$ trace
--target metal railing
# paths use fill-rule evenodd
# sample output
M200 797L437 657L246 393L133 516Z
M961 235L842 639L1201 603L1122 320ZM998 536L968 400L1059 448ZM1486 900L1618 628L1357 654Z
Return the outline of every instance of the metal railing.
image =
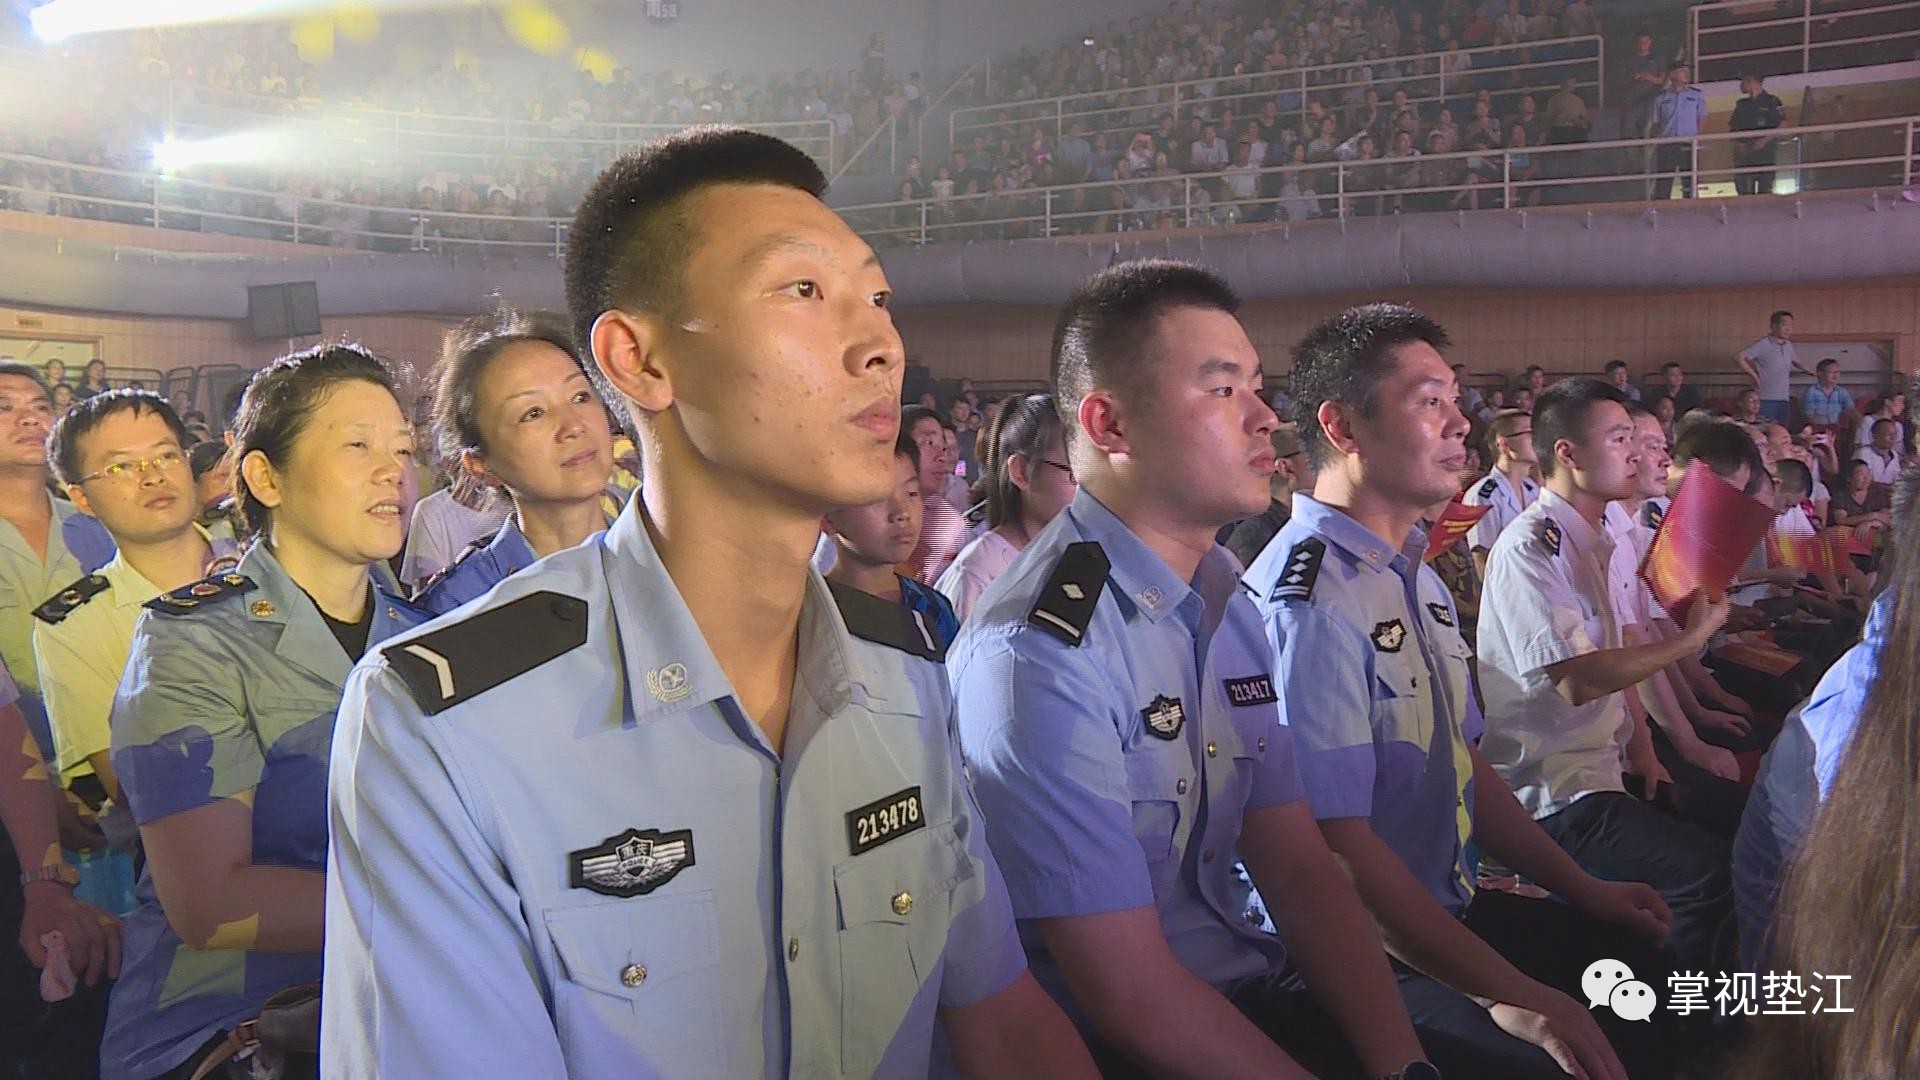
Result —
M26 155L0 154L0 167L12 176L0 186L0 200L7 209L131 225L389 253L423 252L440 255L557 256L563 253L570 218L482 214L327 200L284 191L279 192L198 181L168 175L89 166Z
M1644 202L1673 194L1709 198L1732 194L1741 178L1760 189L1791 192L1913 185L1920 162L1920 117L1907 117L1773 129L1770 156L1734 156L1755 132L1716 133L1686 138L1560 144L1391 158L1352 159L1191 174L1134 176L1047 188L856 205L837 211L876 246L1231 225L1420 212ZM7 208L128 224L380 252L499 257L559 257L565 251L569 218L479 214L346 202L0 153L0 196Z
M1556 90L1567 76L1575 78L1576 88L1593 90L1596 105L1604 105L1605 42L1598 34L1531 42L1397 56L1376 60L1301 67L1272 72L1172 82L956 109L949 119L949 145L957 149L976 132L990 133L1007 125L1051 127L1054 140L1062 136L1076 120L1087 124L1087 136L1128 130L1156 122L1159 114L1172 113L1178 119L1184 106L1250 103L1254 113L1270 99L1286 114L1304 115L1309 99L1380 87L1385 99L1395 86L1408 88L1410 103L1441 102L1485 88L1503 95ZM1354 77L1356 70L1367 65L1399 64L1406 73L1396 79Z
M838 211L860 232L881 247L955 240L1021 238L1154 229L1215 227L1256 221L1283 222L1402 213L1638 202L1672 197L1716 197L1737 193L1742 177L1760 193L1912 185L1920 152L1920 116L1774 129L1769 157L1743 152L1758 132L1732 132L1678 138L1559 144L1399 157L1342 160L1200 173L1135 176L1053 187L841 207Z
M1756 3L1751 0L1724 0L1692 7L1688 11L1691 53L1696 59L1695 79L1699 82L1727 80L1749 73L1773 76L1910 60L1920 57L1920 0L1857 3L1852 0L1781 0L1777 3Z
M400 110L184 85L166 76L130 72L115 85L132 88L148 103L150 116L175 135L190 138L277 127L299 141L309 161L330 154L344 160L426 162L467 170L527 157L598 164L653 139L687 128L687 123L618 123L557 117L538 120L481 117ZM19 92L44 95L56 91L93 96L101 87L74 68L42 55L9 48L0 50L0 75ZM741 124L788 140L818 160L831 175L845 151L832 120Z

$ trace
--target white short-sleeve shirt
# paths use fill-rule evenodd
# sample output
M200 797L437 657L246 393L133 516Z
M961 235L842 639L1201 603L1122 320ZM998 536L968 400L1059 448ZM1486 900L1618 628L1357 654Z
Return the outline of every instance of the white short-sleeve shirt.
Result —
M1539 485L1530 477L1525 478L1520 489L1516 491L1506 474L1497 469L1469 488L1462 497L1462 502L1469 506L1487 505L1490 509L1469 531L1470 548L1491 550L1499 535L1527 507L1539 499Z
M1492 548L1479 625L1480 670L1487 724L1480 750L1535 818L1545 818L1592 792L1623 791L1623 751L1630 728L1622 694L1615 693L1575 707L1555 688L1545 669L1564 660L1623 644L1611 579L1616 541L1604 525L1597 530L1555 493L1543 490L1540 499L1520 514Z

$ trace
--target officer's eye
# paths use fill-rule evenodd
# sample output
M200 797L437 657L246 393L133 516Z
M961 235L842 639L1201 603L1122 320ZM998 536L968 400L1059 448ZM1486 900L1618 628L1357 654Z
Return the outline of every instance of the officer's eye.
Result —
M592 401L593 396L591 392L583 389L575 393L571 399L572 403L577 405L582 404L586 404Z
M823 291L818 283L810 279L801 279L786 286L784 290L799 298L806 299L817 299L823 296Z
M873 307L884 309L888 307L893 294L891 290L881 290L874 293L870 299Z
M520 421L524 423L538 418L544 414L544 411L541 407L535 406L527 409L520 417Z

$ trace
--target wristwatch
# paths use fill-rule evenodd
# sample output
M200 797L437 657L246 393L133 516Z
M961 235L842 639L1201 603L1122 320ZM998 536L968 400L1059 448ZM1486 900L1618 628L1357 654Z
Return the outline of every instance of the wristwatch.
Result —
M20 883L22 887L33 883L46 881L56 883L71 889L79 884L79 872L71 863L63 861L44 865L24 872L20 875Z
M1423 1060L1416 1060L1405 1065L1398 1071L1379 1078L1379 1080L1443 1080L1441 1072L1430 1062Z

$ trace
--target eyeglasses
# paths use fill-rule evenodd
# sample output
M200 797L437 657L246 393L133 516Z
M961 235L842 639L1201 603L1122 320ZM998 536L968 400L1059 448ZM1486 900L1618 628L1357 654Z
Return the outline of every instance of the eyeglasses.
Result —
M1057 469L1066 475L1069 480L1074 479L1073 471L1070 465L1065 464L1042 458L1039 463Z
M141 477L151 469L170 471L185 465L187 460L185 454L177 450L168 450L149 458L127 460L115 463L95 472L80 477L77 482L82 483L96 479L105 479L118 482Z

